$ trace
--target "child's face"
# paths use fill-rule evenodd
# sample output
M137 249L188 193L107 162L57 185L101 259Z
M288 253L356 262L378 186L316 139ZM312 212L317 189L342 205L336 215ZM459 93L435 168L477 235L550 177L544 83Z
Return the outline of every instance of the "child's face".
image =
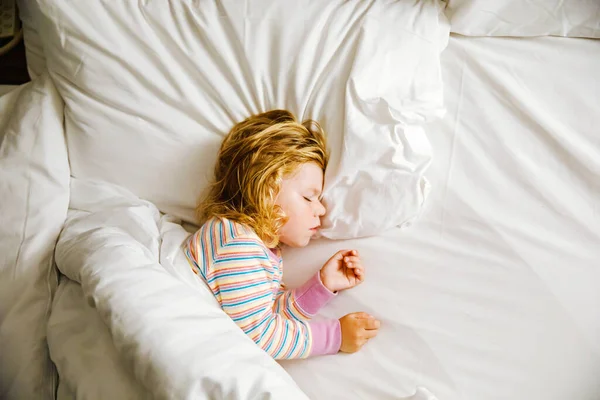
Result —
M283 178L278 196L275 203L280 206L289 219L279 232L279 238L282 243L294 247L301 247L306 246L320 225L320 218L327 211L320 201L324 178L322 169L315 163L304 163L295 173Z

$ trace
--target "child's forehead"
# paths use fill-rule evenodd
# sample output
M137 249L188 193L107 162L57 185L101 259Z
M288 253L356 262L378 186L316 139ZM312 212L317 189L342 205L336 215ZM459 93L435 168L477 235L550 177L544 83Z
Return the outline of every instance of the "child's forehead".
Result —
M313 163L306 163L297 168L297 170L288 178L290 182L295 186L301 187L306 190L310 190L316 193L320 192L323 182L323 172L321 168L317 165Z

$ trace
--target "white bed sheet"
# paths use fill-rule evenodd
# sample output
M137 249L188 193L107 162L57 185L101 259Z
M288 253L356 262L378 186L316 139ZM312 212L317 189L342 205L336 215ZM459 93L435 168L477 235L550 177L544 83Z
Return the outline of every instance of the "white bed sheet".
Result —
M440 400L566 400L597 400L600 394L600 298L597 289L600 278L600 224L598 220L600 161L600 139L596 133L600 117L595 111L600 103L600 83L595 76L600 67L600 41L556 38L521 39L452 37L443 57L445 89L449 112L444 120L429 129L436 157L429 174L433 190L423 218L409 230L395 229L379 237L346 241L317 240L305 249L284 249L285 278L290 287L302 283L336 250L347 247L358 248L368 269L365 284L341 294L321 312L322 317L339 317L352 311L368 311L382 320L381 334L357 354L329 356L281 363L310 399L396 399L413 394L418 386L426 387ZM69 339L50 341L51 351L94 328L95 313L81 313L78 333L65 313L63 321L51 326L49 338L67 332ZM66 311L81 293L62 285L54 304ZM76 362L77 346L70 346L70 362ZM96 349L109 349L111 343L96 341Z
M358 248L367 267L367 281L360 287L339 296L323 313L335 318L353 311L368 311L382 320L381 334L357 354L282 363L311 399L391 399L409 392L417 385L425 386L441 400L565 400L596 400L600 398L600 192L600 115L597 108L600 103L600 40L552 38L523 39L493 38L476 39L453 36L443 58L445 93L449 111L444 120L428 129L435 156L429 175L433 190L424 217L408 231L395 230L377 238L347 242L344 246ZM301 250L285 249L286 280L295 285L306 279L341 243L320 242ZM312 266L301 270L302 263Z

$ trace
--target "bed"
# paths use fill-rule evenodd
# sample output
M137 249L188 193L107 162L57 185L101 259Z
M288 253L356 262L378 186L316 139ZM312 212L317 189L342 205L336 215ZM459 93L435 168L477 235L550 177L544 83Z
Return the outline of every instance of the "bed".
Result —
M331 133L333 168L327 172L326 196L331 210L321 237L303 249L284 248L285 280L290 287L301 285L337 249L351 247L359 249L367 269L366 283L337 297L319 315L334 318L359 310L375 314L382 322L380 335L355 354L276 362L267 357L229 321L186 264L179 245L195 228L178 196L193 200L200 187L182 187L179 177L168 183L156 168L151 176L125 170L120 149L101 148L115 119L129 128L144 127L150 135L134 137L118 132L122 148L180 145L160 141L153 125L165 118L152 103L146 115L130 107L122 117L113 110L128 104L101 91L91 100L85 94L100 81L109 87L113 82L102 75L105 67L48 54L48 69L29 84L0 98L2 136L2 213L2 337L0 394L8 398L204 398L484 400L515 399L600 399L600 216L600 113L600 82L596 77L600 66L600 7L592 2L565 2L553 16L568 15L571 25L526 15L537 11L535 2L501 9L479 1L417 3L386 3L378 15L379 30L364 28L354 50L338 53L331 60L357 60L349 71L344 61L331 67L340 80L316 81L335 100L293 92L297 105L305 105L306 116L322 110L326 126L344 126L344 137ZM75 7L69 11L40 1L29 11L48 41L45 48L69 54L100 38L69 41L64 32L76 36L90 14ZM395 38L370 55L384 66L386 51L401 46L391 64L418 50L420 62L399 68L414 80L393 85L394 70L359 64L371 35L380 32ZM352 33L338 33L346 15L356 22L378 10L362 6L368 2L350 2L339 8L314 7L311 22L319 26L321 11L332 28L320 30L352 42ZM395 11L411 16L413 34L422 28L430 32L416 43L389 30L385 14ZM260 81L247 98L289 106L289 96L276 84ZM100 1L89 3L97 18L114 21L123 36L128 30L116 9ZM245 110L224 87L231 114L210 121L218 132ZM356 83L356 92L345 92L345 115L335 111L336 92L348 82ZM150 152L163 169L184 167L162 153ZM185 132L191 112L183 110L172 124ZM372 89L359 85L364 77L390 79ZM181 98L157 82L147 84L169 99ZM393 182L381 179L381 160L395 173ZM213 152L220 138L209 135L200 144ZM219 2L218 15L225 21L232 2ZM386 137L391 117L403 130ZM143 93L126 78L122 79L135 97ZM214 162L209 157L193 165L201 171ZM247 22L258 17L247 2ZM379 193L383 202L371 201L364 194ZM131 155L131 170L145 165ZM281 74L275 82L294 91ZM55 32L48 20L63 21ZM34 334L22 346L24 331ZM189 70L181 53L182 74ZM402 150L387 158L390 147ZM367 142L361 134L364 128L371 136ZM176 138L189 147L185 134ZM138 67L151 65L141 57ZM194 98L187 87L176 87ZM367 125L360 115L377 122ZM131 51L125 39L121 51ZM10 271L12 289L5 284ZM52 42L54 33L64 42ZM275 13L268 18L277 26ZM7 298L17 301L7 308Z

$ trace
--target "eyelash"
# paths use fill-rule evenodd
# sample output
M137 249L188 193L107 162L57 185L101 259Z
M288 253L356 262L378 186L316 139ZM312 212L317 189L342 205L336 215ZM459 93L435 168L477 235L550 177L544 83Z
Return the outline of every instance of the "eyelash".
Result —
M306 197L303 198L309 202L312 202L312 200Z

